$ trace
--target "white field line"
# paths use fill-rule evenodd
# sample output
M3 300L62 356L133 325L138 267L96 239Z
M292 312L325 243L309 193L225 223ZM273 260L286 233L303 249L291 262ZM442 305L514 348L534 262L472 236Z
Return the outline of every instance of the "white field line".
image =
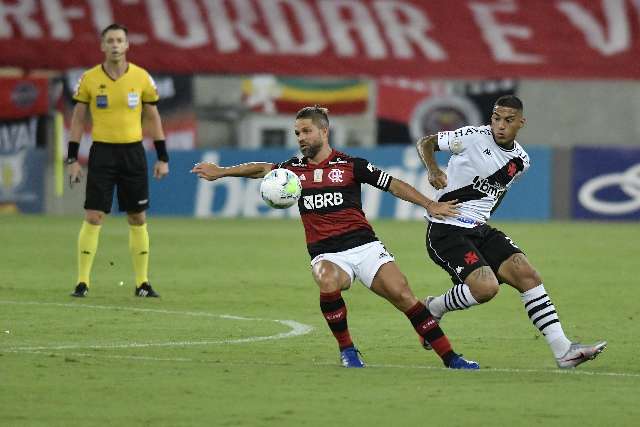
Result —
M312 326L289 320L279 320L243 317L231 315L221 315L203 312L177 311L144 308L90 305L80 304L8 301L0 300L0 304L48 306L53 306L69 308L83 308L120 311L127 311L153 313L168 315L179 315L249 321L269 321L278 323L289 327L290 331L268 336L257 336L233 339L192 341L177 341L144 343L136 342L100 344L78 344L43 346L13 347L4 348L0 347L0 351L19 352L29 352L47 350L92 349L117 349L159 347L171 347L226 344L248 343L289 338L307 334L313 330Z
M262 321L273 321L289 326L291 331L270 336L260 337L250 337L231 340L155 343L135 343L80 346L28 347L0 348L0 351L11 353L22 353L51 356L51 351L72 349L76 348L105 349L131 348L161 346L179 346L241 343L279 339L308 334L314 327L289 320L275 320L243 317L231 315L220 315L204 312L172 311L168 310L127 307L88 305L81 304L5 301L0 300L0 304L27 305L41 305L77 308L85 308L145 312L176 315L196 316L237 320ZM474 374L491 373L524 373L591 376L631 378L640 378L640 374L619 372L604 372L586 371L579 368L567 370L553 369L482 368L478 371L468 371ZM108 355L91 353L65 352L61 354L68 357L84 357L108 359L133 360L141 360L157 362L174 362L205 363L219 365L232 365L246 366L246 363L222 362L204 359L144 356L122 355ZM368 367L376 369L405 369L428 370L450 370L444 367L416 365L382 364L367 364ZM284 366L289 364L261 360L250 362L254 365L273 366ZM330 363L312 362L311 366L339 366L338 362Z
M594 376L607 377L632 378L640 378L640 374L628 373L602 372L587 371L579 369L562 370L560 369L530 369L508 368L482 368L478 371L459 371L475 375L481 375L485 373L549 374L562 375ZM92 353L79 353L75 352L69 353L66 352L61 355L68 357L82 357L106 359L131 360L136 360L158 362L176 362L201 363L224 366L246 366L248 362L234 362L203 359L163 357L125 355L108 355ZM451 371L447 368L443 367L417 365L377 364L367 364L367 367L375 369L408 369L442 371ZM290 366L289 363L262 361L252 361L251 364L255 366ZM7 350L7 352L21 353L51 356L52 352L44 351ZM310 366L330 366L339 367L339 361L334 363L326 362L311 362Z

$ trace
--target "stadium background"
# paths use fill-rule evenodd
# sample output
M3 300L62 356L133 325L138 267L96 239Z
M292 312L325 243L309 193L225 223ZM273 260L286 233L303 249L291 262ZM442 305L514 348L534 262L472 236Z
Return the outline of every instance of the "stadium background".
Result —
M291 128L293 112L303 105L319 103L331 109L333 145L364 156L429 194L423 170L416 157L412 142L421 134L487 122L492 101L504 93L517 93L524 101L528 125L518 137L531 153L534 167L507 199L495 218L513 220L584 219L640 219L640 125L639 3L625 0L532 2L417 1L205 0L126 2L110 1L0 1L0 203L4 212L67 214L81 212L83 190L65 188L62 165L71 108L70 93L83 69L101 61L96 32L113 20L131 28L129 58L152 72L163 100L160 104L172 157L172 176L152 186L153 214L197 216L282 216L261 206L254 182L201 183L186 173L193 163L208 158L227 164L250 160L282 160L298 152ZM369 217L420 218L419 211L405 203L366 190L364 203ZM81 147L83 161L90 145L88 132Z

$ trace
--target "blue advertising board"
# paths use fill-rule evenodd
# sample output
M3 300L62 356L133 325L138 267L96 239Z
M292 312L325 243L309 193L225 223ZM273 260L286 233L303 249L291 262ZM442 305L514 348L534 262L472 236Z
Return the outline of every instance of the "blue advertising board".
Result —
M572 176L572 217L580 219L621 220L635 220L640 219L640 148L628 146L608 146L604 148L584 147L575 147L572 154L573 171Z
M23 149L9 153L0 153L0 204L13 206L16 211L26 213L41 213L44 208L44 171L46 167L47 156L45 150L34 148L30 149Z
M213 151L193 151L175 152L171 153L171 174L161 181L151 180L151 213L160 214L205 217L298 217L297 207L284 210L269 209L259 196L260 179L227 178L211 182L201 180L188 172L196 162L209 161L225 166L254 161L281 162L298 155L297 150L274 149L252 150L221 149ZM516 183L497 211L495 218L502 220L548 220L551 212L551 151L546 147L528 149L533 165L524 177ZM368 149L362 148L349 148L346 152L351 155L365 158L391 175L407 182L429 196L434 191L427 183L426 171L421 163L413 146L405 147L391 146ZM363 209L369 218L422 219L423 209L367 185L362 185ZM445 165L447 160L444 156L438 159ZM148 161L154 162L152 153Z
M30 117L19 120L0 120L0 203L4 208L8 206L15 211L33 213L42 212L44 208L44 172L46 168L47 155L44 149L37 148L39 121L39 117Z

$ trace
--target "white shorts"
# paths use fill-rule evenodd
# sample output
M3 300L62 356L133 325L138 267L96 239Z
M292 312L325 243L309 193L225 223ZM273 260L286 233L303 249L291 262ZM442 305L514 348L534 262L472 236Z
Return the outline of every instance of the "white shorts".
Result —
M349 275L352 283L356 277L367 287L371 288L374 277L381 266L386 263L395 261L393 255L387 251L383 244L379 241L375 241L345 251L334 253L326 253L316 256L311 262L312 267L319 262L324 260L329 261L337 265Z

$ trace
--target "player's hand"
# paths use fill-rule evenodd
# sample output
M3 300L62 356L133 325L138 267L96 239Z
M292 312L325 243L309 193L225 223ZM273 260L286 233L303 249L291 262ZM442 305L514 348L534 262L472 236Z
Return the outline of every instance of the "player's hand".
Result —
M73 188L74 184L80 183L83 176L83 172L80 163L77 161L67 165L67 172L69 176L69 182L70 188Z
M445 188L447 185L447 175L441 170L438 168L432 171L429 171L428 176L428 181L435 189L439 190Z
M169 167L168 162L164 162L164 161L159 160L155 162L153 173L154 178L159 179L161 179L169 174Z
M209 181L213 181L223 176L222 172L224 168L221 167L214 163L210 162L202 162L197 164L191 169L191 173L195 173L200 178L205 179Z
M458 199L444 202L433 202L426 208L429 214L433 217L437 219L443 219L447 217L452 217L457 216L458 212Z

